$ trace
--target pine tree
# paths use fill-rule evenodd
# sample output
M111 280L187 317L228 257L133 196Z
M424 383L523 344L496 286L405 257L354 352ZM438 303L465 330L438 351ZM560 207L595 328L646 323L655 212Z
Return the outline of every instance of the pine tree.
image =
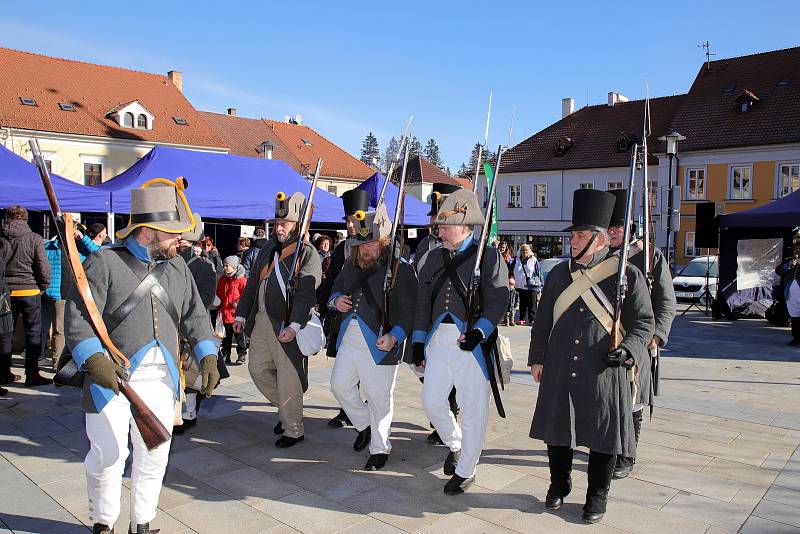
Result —
M465 163L462 163L459 168L458 172L458 176L465 176L469 175L469 170L466 165Z
M400 147L400 142L393 136L390 140L388 144L384 153L383 164L383 172L387 173L391 164L398 156L398 151Z
M480 143L476 143L473 148L468 162L466 165L469 172L473 174L476 167L478 155L481 148ZM485 158L482 157L482 160L485 161Z
M444 168L444 164L441 158L440 151L439 147L435 140L431 137L426 144L424 150L424 157L434 165L442 169Z
M364 163L370 166L376 165L380 163L380 154L378 141L372 132L368 134L362 143L361 155L360 160Z
M413 158L413 157L421 155L422 151L422 146L418 139L414 136L413 136L410 143L409 150L409 159Z

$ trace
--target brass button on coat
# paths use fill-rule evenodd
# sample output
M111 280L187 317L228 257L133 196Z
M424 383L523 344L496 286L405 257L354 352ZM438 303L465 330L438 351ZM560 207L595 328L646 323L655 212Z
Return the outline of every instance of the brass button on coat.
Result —
M572 377L570 378L576 378L577 374L574 372L572 372L570 376Z

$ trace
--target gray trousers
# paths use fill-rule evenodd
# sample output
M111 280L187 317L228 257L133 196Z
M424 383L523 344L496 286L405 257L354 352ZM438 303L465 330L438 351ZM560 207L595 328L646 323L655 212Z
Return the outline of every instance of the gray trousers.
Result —
M303 390L301 381L297 371L284 351L282 343L278 341L270 321L264 312L260 311L255 315L255 323L251 336L248 369L255 385L264 396L278 408L278 414L283 427L285 436L296 438L304 435L303 420Z

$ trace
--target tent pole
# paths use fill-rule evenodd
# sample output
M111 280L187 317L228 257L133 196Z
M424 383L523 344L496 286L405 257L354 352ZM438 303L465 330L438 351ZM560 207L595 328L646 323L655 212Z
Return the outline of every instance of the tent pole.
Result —
M106 225L107 231L109 238L112 242L115 241L115 227L114 212L107 212L107 221Z

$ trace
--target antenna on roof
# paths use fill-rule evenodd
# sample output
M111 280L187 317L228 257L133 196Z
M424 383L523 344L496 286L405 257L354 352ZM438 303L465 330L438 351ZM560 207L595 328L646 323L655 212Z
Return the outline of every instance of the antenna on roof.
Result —
M706 63L707 71L710 70L710 66L711 56L715 56L718 54L710 52L710 41L705 42L700 44L697 47L705 49Z

